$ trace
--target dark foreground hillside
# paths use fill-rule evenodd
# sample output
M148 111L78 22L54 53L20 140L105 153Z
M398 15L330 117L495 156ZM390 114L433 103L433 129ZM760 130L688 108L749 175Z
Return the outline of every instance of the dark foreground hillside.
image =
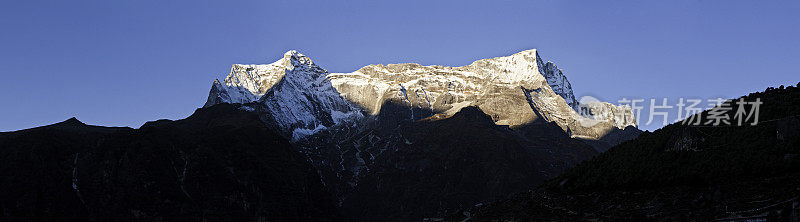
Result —
M491 118L477 107L468 106L449 118L428 121L424 120L399 125L393 133L379 134L384 138L398 134L408 143L400 143L395 149L387 149L384 154L372 160L364 158L372 163L368 171L364 172L357 186L343 201L342 208L348 221L420 221L425 218L436 220L464 208L488 201L499 200L539 184L572 166L597 154L592 147L580 141L569 138L555 123L537 122L516 129L495 125ZM382 148L382 146L373 146L365 150Z
M283 138L266 127L255 114L239 111L236 107L225 104L199 110L187 119L176 121L163 120L148 123L139 129L88 126L74 119L48 126L14 132L0 134L0 221L215 221L332 221L340 218L333 198L324 188L317 173L301 154Z
M450 219L457 220L468 218L477 221L501 219L506 220L633 220L691 221L763 219L779 221L797 221L800 216L800 106L800 87L781 87L777 89L771 88L764 92L754 93L744 97L746 101L762 100L759 123L754 126L689 126L678 123L667 126L652 133L644 133L636 139L621 144L571 169L541 187L506 200L471 209L467 213L455 215Z
M570 167L597 154L592 146L568 137L556 124L540 121L516 129L496 125L489 116L476 107L466 107L451 118L411 121L400 124L377 124L376 129L349 139L333 139L330 146L353 145L357 159L370 164L358 178L360 182L338 201L330 190L338 181L324 178L341 176L332 172L345 165L342 152L325 153L335 165L314 167L306 154L270 128L275 123L270 119L262 119L257 106L219 104L198 110L187 119L175 121L161 120L147 123L139 129L90 126L74 119L48 126L0 134L0 179L0 221L51 220L130 221L150 220L159 221L253 221L418 221L428 217L437 219L478 203L502 199L541 183ZM329 151L323 143L305 150ZM367 151L380 151L387 155L372 158ZM375 121L393 122L390 116L379 116Z
M450 118L409 121L395 121L393 116L410 113L388 111L374 119L374 128L346 138L329 138L313 145L299 148L271 128L275 123L260 112L267 112L256 104L242 105L219 104L198 110L187 119L175 121L163 120L147 123L139 129L88 126L75 119L48 126L0 134L0 179L0 221L39 220L83 220L100 221L117 220L192 221L209 220L252 221L417 221L427 218L438 219L464 208L488 201L499 200L542 183L572 166L597 154L593 147L566 135L556 124L540 121L514 129L493 124L492 118L476 107L466 107ZM357 186L340 174L347 164L347 155L355 155L355 166L364 168L356 178ZM322 155L326 158L315 167L309 156ZM334 190L338 187L350 188L337 199Z

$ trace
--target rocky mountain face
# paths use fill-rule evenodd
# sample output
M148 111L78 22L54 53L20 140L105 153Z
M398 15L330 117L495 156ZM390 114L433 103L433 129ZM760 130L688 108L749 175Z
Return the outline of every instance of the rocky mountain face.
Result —
M272 118L278 125L279 129L294 140L299 139L324 129L363 117L362 109L356 105L344 99L331 85L325 70L314 64L311 59L295 51L291 51L286 53L282 59L267 65L234 65L230 75L226 78L224 85L215 80L205 108L220 103L247 103L256 101L265 106Z
M597 108L611 115L599 116L588 116L577 113L578 105L569 82L553 62L544 63L536 50L528 50L510 56L479 60L469 65L461 67L423 66L416 64L369 65L351 73L329 73L313 63L311 59L295 51L288 51L281 60L265 65L234 65L224 82L215 81L205 107L220 103L245 103L261 100L265 102L277 119L286 120L286 124L282 125L293 138L298 139L340 123L357 123L366 116L377 115L383 104L390 103L403 104L408 107L430 110L434 114L449 116L466 106L475 105L491 116L496 124L514 127L530 123L540 118L555 123L576 137L599 139L610 131L636 125L630 107L609 105Z
M563 98L567 104L575 110L578 111L578 102L575 97L571 85L564 74L563 76L562 70L558 69L556 65L549 61L544 65L542 73L546 80L548 84L554 92ZM630 125L630 124L624 122L619 124L619 126Z
M328 73L306 56L295 51L288 51L281 60L265 65L234 65L229 76L221 83L215 80L205 107L223 103L243 104L243 108L262 116L304 153L316 168L326 186L339 200L339 204L351 220L419 219L423 217L446 215L454 210L519 191L557 175L567 168L639 133L630 108L606 103L586 104L596 107L595 115L581 115L577 111L580 105L573 94L571 84L553 62L543 62L536 50L528 50L510 56L480 60L462 67L425 66L410 64L370 65L350 73ZM374 200L378 196L394 196L388 200ZM456 196L442 195L446 188ZM458 185L467 181L472 185Z

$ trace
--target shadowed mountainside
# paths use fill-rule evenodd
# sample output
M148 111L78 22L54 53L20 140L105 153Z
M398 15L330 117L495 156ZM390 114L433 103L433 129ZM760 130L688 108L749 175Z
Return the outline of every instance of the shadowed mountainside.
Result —
M540 121L514 129L497 125L477 107L467 107L449 118L410 119L411 111L407 107L388 104L383 109L398 109L375 117L370 131L359 131L348 139L315 148L294 148L283 136L269 129L276 125L259 113L268 111L258 104L220 104L198 110L187 119L175 121L161 120L147 123L139 129L88 126L74 119L50 126L0 134L1 176L8 179L2 185L2 216L9 220L36 218L44 220L79 219L102 220L178 220L225 219L246 220L258 218L281 221L302 220L418 220L424 217L441 217L462 208L523 191L559 173L568 167L597 154L593 148L564 134L556 124ZM353 156L310 163L307 156L315 154L331 158L338 156ZM343 166L352 167L360 174L343 177ZM337 206L332 190L343 189ZM340 139L318 135L323 139ZM305 142L318 142L311 137ZM371 152L388 155L372 156ZM350 164L339 161L354 160ZM349 185L353 179L360 182Z
M644 133L636 139L625 142L571 169L537 189L482 207L471 209L469 216L459 214L450 219L458 220L468 217L477 221L490 220L539 220L543 219L564 220L692 220L705 221L718 219L725 220L763 219L786 221L800 219L800 157L800 87L781 87L777 89L770 87L765 91L741 97L750 102L760 99L763 103L760 107L759 123L753 127L747 123L743 126L726 126L713 126L705 122L708 112L701 113L703 124L696 126L675 123L651 133ZM736 106L726 113L735 116Z
M428 119L402 122L398 125L387 132L374 131L360 135L353 141L343 141L344 144L365 144L354 148L366 162L356 185L350 193L344 196L342 207L350 220L372 221L376 220L415 221L426 217L438 218L469 206L505 197L510 194L526 190L561 172L568 167L597 154L592 147L566 136L556 124L540 121L513 129L506 126L495 125L489 116L476 107L470 106L463 109L451 117L437 120ZM391 139L378 139L392 137L403 139L404 143L390 143ZM383 154L373 157L369 152L379 152ZM392 105L383 105L387 108Z
M339 221L339 214L332 196L326 192L316 172L287 140L266 127L255 114L239 110L233 105L220 105L205 109L200 109L187 119L176 121L162 120L148 123L137 129L88 126L74 119L49 126L0 134L0 178L4 178L0 186L0 221L29 220L90 220L139 221L143 220L192 221L208 220L221 221L267 220L290 221L310 220L319 221Z

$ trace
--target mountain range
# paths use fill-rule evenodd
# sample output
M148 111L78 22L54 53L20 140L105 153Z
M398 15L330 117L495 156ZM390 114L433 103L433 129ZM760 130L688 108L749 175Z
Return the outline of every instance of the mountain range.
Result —
M441 216L460 208L519 191L556 175L571 166L625 140L632 139L640 132L630 107L613 105L608 103L582 104L594 108L594 116L581 115L570 83L553 62L543 62L536 49L520 52L510 56L479 60L462 67L426 66L415 64L370 65L349 73L329 73L306 56L296 51L288 51L281 59L266 65L234 65L224 81L214 80L205 108L221 103L244 104L246 109L258 114L306 154L344 209L355 211L356 218L376 219L397 218L419 218L423 216ZM436 177L462 172L465 167L481 167L457 178L444 179ZM391 202L376 204L366 198L397 194ZM437 196L449 185L452 193L470 192L474 195L458 194L464 197ZM475 186L452 185L457 181L474 181ZM512 153L519 153L512 160L494 159ZM415 186L428 186L421 190L397 192ZM463 160L450 163L443 160L457 157ZM491 163L476 166L466 162ZM486 175L487 171L498 171L497 175ZM494 162L512 166L493 166ZM419 180L427 175L431 181Z
M410 63L366 66L349 73L330 73L298 51L289 51L276 61L261 65L233 65L224 81L213 80L205 105L183 120L155 120L135 129L85 125L76 119L37 128L0 133L0 178L0 220L116 220L129 221L220 220L289 221L588 220L698 220L764 218L778 219L797 218L798 173L798 87L788 87L750 94L743 99L763 99L762 125L745 127L688 126L676 123L653 132L639 131L631 107L575 99L572 85L555 63L543 60L537 50L526 50L512 55L479 60L462 67L426 66Z
M243 104L255 102L264 106L286 136L295 141L328 128L349 125L358 127L370 117L379 116L383 105L390 104L409 107L409 122L425 118L447 118L467 106L477 106L492 118L497 125L519 126L541 120L555 123L572 137L602 140L604 136L613 135L629 126L636 127L636 120L629 106L617 106L607 103L582 104L595 109L590 113L580 114L578 108L581 104L576 100L570 83L559 68L552 62L543 62L536 49L519 52L510 56L479 60L462 67L425 66L411 63L367 66L350 73L329 73L317 65L308 57L294 50L286 52L281 59L266 65L233 65L230 73L223 82L214 80L205 108L220 103L236 103ZM620 141L608 141L612 146ZM414 114L415 109L424 110Z

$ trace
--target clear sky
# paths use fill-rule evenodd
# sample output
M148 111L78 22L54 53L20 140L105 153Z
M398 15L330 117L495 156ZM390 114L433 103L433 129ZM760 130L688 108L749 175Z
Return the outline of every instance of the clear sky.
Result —
M59 122L74 116L87 124L138 127L148 120L184 118L203 105L214 78L224 78L233 63L268 63L278 59L288 50L295 49L311 57L315 62L331 72L350 72L368 64L412 62L430 65L462 66L478 59L506 55L536 47L544 59L556 62L571 82L577 96L590 95L610 102L623 98L691 98L735 97L771 86L796 85L800 80L800 1L728 1L716 0L664 1L433 1L216 1L60 1L4 0L0 4L0 131L15 130ZM652 130L661 127L659 121L640 128Z

